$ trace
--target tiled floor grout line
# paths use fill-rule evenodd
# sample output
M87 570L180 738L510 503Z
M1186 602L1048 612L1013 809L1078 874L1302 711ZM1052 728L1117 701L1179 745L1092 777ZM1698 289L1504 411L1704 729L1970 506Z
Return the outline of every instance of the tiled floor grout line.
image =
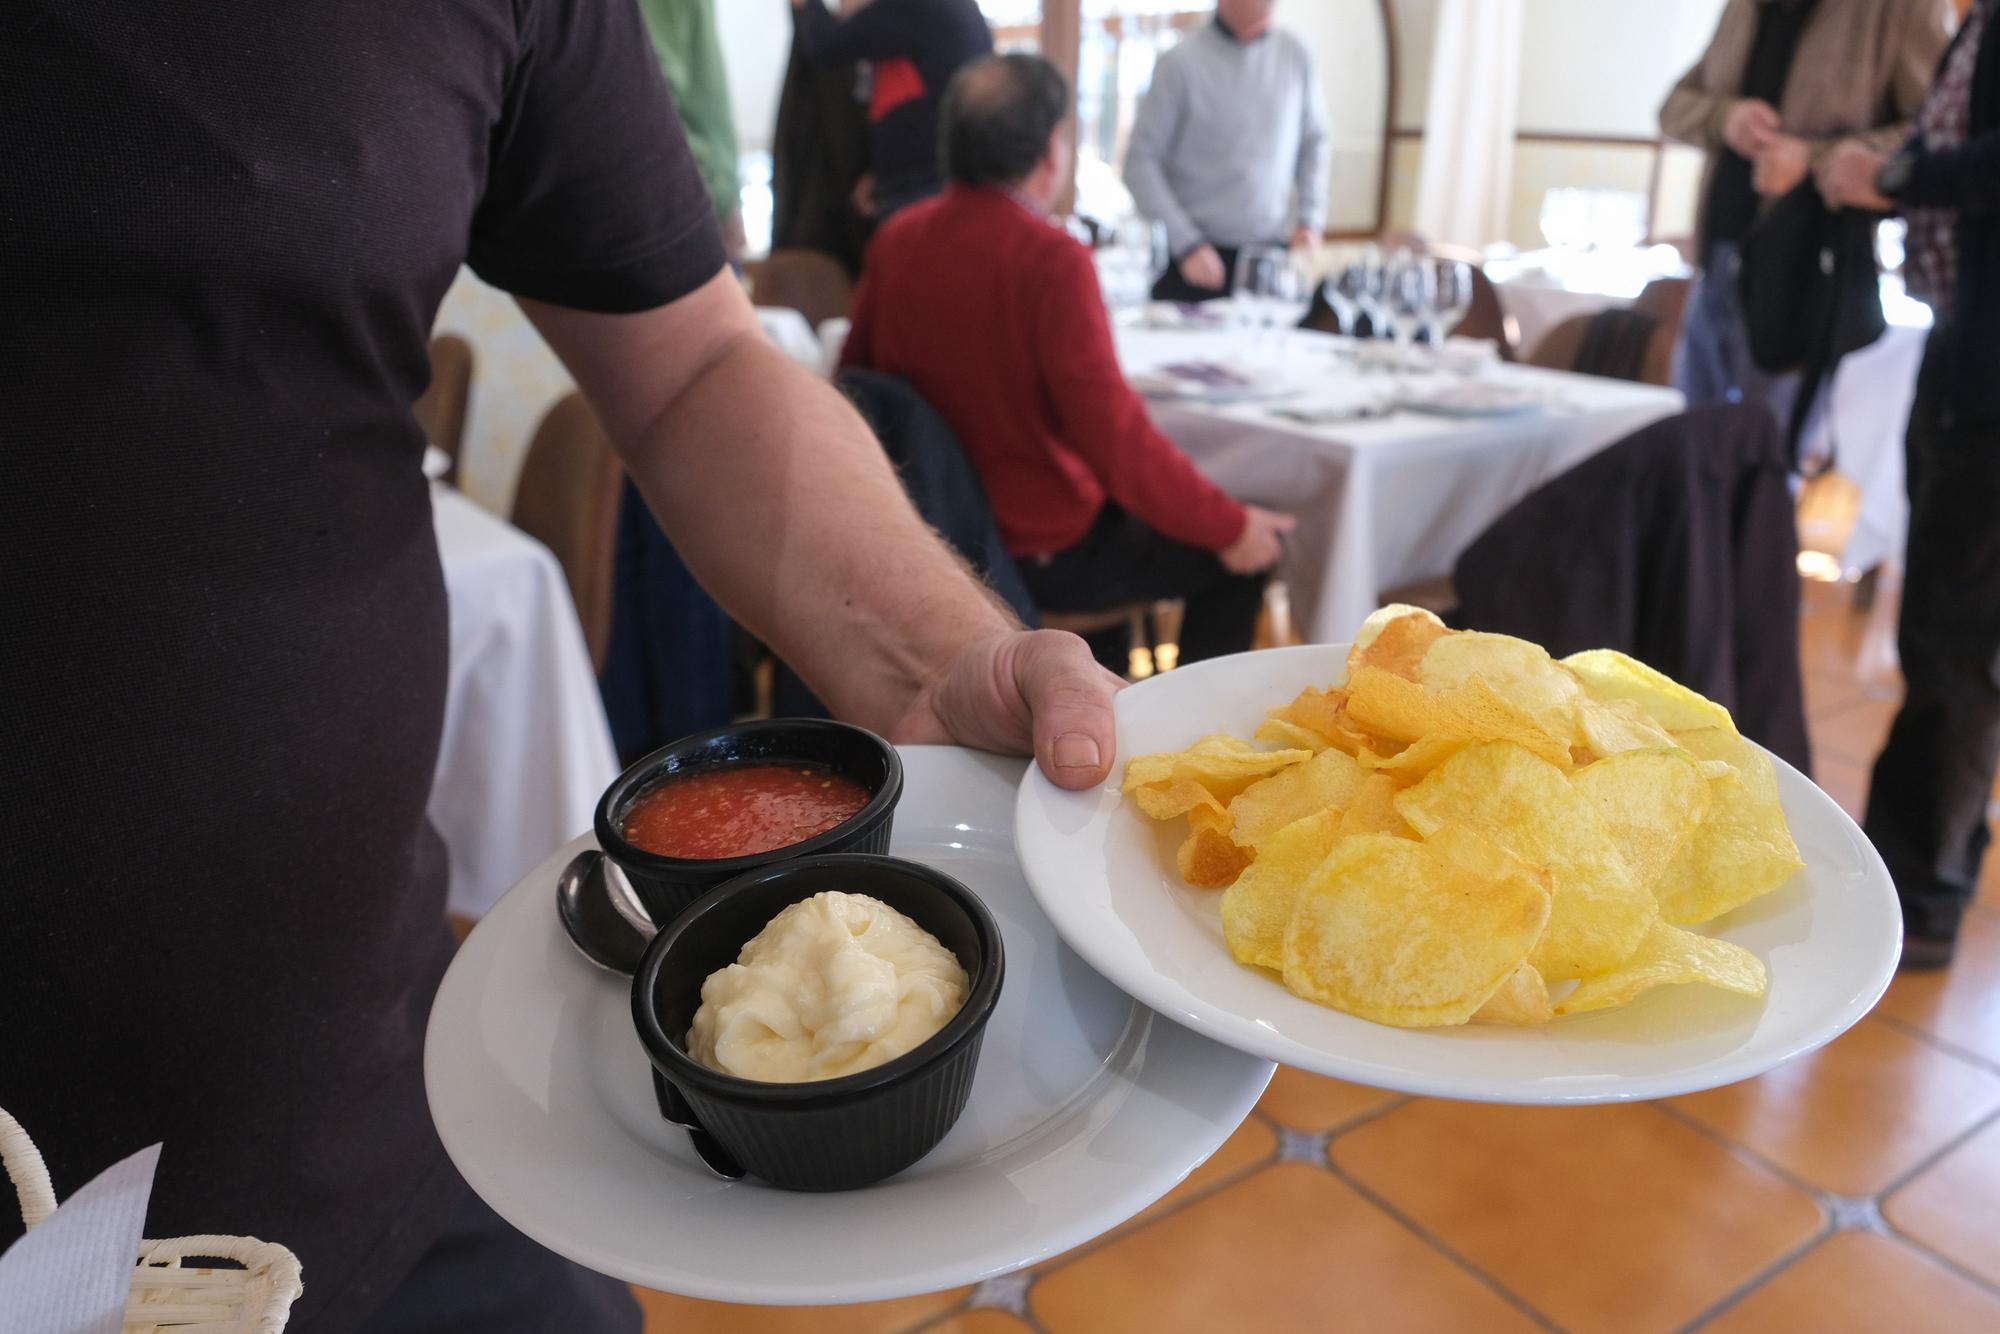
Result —
M2000 1122L2000 1108L1995 1108L1893 1180L1872 1197L1881 1204L1936 1166L1939 1162L1988 1128Z
M1690 1334L1716 1319L1789 1268L1838 1232L1830 1220L1812 1235L1702 1311L1678 1330L1676 1334Z
M1332 1160L1331 1141L1324 1161L1326 1170L1394 1222L1550 1334L1566 1334L1563 1328L1502 1283L1368 1186L1347 1172Z
M2000 1284L1973 1270L1951 1257L1937 1251L1923 1241L1895 1226L1885 1215L1883 1220L1887 1236L1899 1243L1907 1246L1995 1298L2000 1298Z
M1882 1014L1878 1010L1869 1016L1906 1035L1920 1040L1941 1052L1993 1074L2000 1075L2000 1062L1958 1045L1893 1015Z
M1752 1148L1732 1139L1665 1101L1656 1101L1647 1105L1721 1147L1742 1161L1768 1173L1810 1197L1825 1215L1832 1217L1825 1201L1834 1193L1806 1180Z

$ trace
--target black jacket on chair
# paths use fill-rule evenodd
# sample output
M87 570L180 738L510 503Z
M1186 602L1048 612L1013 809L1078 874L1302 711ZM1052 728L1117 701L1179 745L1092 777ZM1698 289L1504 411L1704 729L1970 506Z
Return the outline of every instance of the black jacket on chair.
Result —
M1558 656L1599 646L1624 651L1731 709L1742 731L1804 771L1810 765L1799 657L1799 600L1796 535L1786 450L1770 414L1758 408L1715 404L1657 423L1610 447L1530 494L1496 522L1461 556L1453 576L1464 627L1533 639Z
M1951 323L1949 406L1955 415L1975 420L2000 419L2000 18L1988 20L1971 87L1971 116L1968 139L1956 148L1932 152L1917 137L1904 151L1913 157L1911 176L1896 197L1897 205L1960 209L1958 228L1959 263Z

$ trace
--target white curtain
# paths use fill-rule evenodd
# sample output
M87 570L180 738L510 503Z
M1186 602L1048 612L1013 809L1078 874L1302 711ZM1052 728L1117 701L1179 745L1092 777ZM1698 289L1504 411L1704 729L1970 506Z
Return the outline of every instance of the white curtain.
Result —
M1428 240L1479 247L1504 238L1511 193L1525 0L1439 0L1430 87L1414 218L1415 229Z

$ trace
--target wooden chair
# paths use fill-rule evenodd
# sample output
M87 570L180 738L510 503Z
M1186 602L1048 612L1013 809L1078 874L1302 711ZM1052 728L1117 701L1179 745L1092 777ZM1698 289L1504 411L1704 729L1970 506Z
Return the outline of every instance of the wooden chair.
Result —
M776 250L759 266L752 281L751 299L756 306L791 308L800 312L815 330L827 320L848 314L855 284L845 268L832 256L811 250Z
M1435 245L1429 248L1429 254L1436 258L1464 262L1470 267L1473 277L1473 303L1465 319L1450 332L1451 336L1491 340L1496 344L1502 359L1511 362L1519 360L1521 337L1518 319L1506 312L1496 286L1484 271L1482 255L1469 248Z
M1544 368L1573 371L1579 369L1579 361L1595 315L1581 314L1564 320L1549 332L1528 358L1528 364ZM1677 327L1660 320L1649 338L1638 382L1664 386L1671 385L1671 370Z
M1634 308L1656 314L1672 331L1677 342L1692 286L1692 279L1685 277L1669 277L1650 280L1633 303Z
M429 443L450 457L451 465L442 480L451 485L457 485L469 407L469 398L474 366L474 353L470 342L456 335L446 334L432 339L429 351L431 374L429 387L413 406L413 413L424 431Z
M615 551L623 468L583 397L573 392L555 405L539 425L526 456L513 503L512 522L551 549L564 571L595 669L602 669L611 633Z

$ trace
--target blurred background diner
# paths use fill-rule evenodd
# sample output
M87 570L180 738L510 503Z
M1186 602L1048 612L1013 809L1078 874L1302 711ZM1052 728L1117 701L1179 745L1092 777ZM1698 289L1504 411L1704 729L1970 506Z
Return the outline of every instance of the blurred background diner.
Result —
M1216 1158L1134 1223L1034 1270L944 1294L833 1310L762 1310L638 1292L649 1330L851 1330L1053 1334L1142 1329L1995 1330L2000 1315L2000 874L1986 855L2000 787L2000 0L635 0L732 270L770 344L854 403L921 515L1015 620L1080 635L1097 661L1130 682L1249 648L1344 641L1373 609L1398 601L1566 652L1618 647L1730 707L1744 732L1811 776L1861 823L1895 875L1905 917L1904 968L1879 1010L1830 1046L1758 1081L1664 1103L1536 1112L1405 1097L1287 1070ZM659 526L598 415L513 296L461 267L437 311L420 422L449 618L449 684L428 814L449 855L449 910L461 935L590 819L622 765L678 737L753 716L831 714L783 653L731 617Z

